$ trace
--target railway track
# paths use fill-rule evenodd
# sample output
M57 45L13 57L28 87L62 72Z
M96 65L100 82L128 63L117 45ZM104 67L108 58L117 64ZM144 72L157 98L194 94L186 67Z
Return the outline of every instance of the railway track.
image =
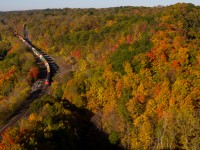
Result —
M30 114L29 107L30 105L33 101L34 100L38 98L43 95L42 91L39 92L34 94L31 94L24 103L22 103L22 106L20 107L24 109L20 109L17 111L15 113L12 117L7 120L7 123L0 128L0 135L2 135L8 127L13 126L16 122L22 118L24 118L24 117L29 115Z
M31 51L38 59L38 61L42 62L45 67L46 71L45 70L46 74L45 75L40 75L45 77L39 80L44 80L42 87L39 87L41 88L37 90L37 89L29 95L27 99L23 102L20 108L9 118L7 120L3 126L0 126L0 136L10 127L14 125L22 118L27 117L30 113L29 108L31 103L36 99L42 96L45 92L50 83L51 77L56 73L59 68L52 58L33 45L29 39L28 40L21 37L13 28L9 27L7 23L6 24L4 20L0 21L6 26L7 26L10 31L18 38L23 41L23 42ZM39 73L42 74L44 74L44 71L43 71Z

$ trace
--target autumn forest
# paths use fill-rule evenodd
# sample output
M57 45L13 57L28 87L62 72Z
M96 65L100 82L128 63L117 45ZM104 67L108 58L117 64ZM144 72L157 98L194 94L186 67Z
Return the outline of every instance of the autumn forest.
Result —
M178 3L174 5L163 7L119 7L96 9L52 9L5 12L0 12L0 18L5 20L23 37L23 25L27 24L30 40L38 47L53 58L59 67L59 71L53 76L51 85L43 96L30 104L30 116L20 120L18 124L8 129L2 136L0 144L0 150L21 149L67 149L71 150L78 149L96 150L111 149L143 150L152 149L175 149L198 150L200 146L200 7L192 4ZM32 85L39 77L39 66L30 50L4 26L0 23L0 126L4 123L20 106L28 96Z

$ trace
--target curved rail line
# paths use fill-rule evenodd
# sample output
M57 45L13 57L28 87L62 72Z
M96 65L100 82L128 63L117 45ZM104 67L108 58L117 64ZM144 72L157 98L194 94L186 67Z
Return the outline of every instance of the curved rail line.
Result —
M22 104L23 106L23 110L19 111L19 113L13 116L0 130L0 135L1 135L5 132L7 128L13 125L20 119L23 117L28 116L30 114L29 107L29 106L32 102L34 100L38 98L42 95L44 94L39 92L37 93L35 93L29 96L26 101Z
M44 84L42 90L41 90L34 92L30 93L30 94L26 101L25 100L21 107L22 108L24 109L18 110L18 112L13 117L8 120L6 124L0 128L0 136L5 132L7 128L13 125L19 120L23 117L28 116L30 114L29 107L33 100L38 98L42 95L43 95L48 86L49 86L50 82L51 71L50 70L50 66L48 62L43 55L45 54L40 50L37 50L37 48L27 40L25 39L16 32L12 27L8 26L8 24L3 20L1 20L1 24L2 22L14 35L15 36L19 38L34 54L37 57L43 62L46 68L46 76ZM54 65L56 65L55 63Z

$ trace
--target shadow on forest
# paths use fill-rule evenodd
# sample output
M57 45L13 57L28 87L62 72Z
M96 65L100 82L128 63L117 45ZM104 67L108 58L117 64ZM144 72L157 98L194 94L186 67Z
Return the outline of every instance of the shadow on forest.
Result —
M75 120L71 121L73 122L72 126L76 129L77 129L78 138L75 149L80 150L122 150L124 149L120 147L120 146L116 144L114 145L109 142L108 135L102 131L99 130L91 121L91 119L94 114L90 111L86 109L76 107L75 105L70 103L69 101L65 100L66 103L64 104L67 109L70 110L75 117Z

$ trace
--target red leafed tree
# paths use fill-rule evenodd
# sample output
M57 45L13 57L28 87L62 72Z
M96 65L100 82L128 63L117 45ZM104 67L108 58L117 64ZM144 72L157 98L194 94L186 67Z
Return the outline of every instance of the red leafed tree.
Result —
M146 53L147 57L151 60L149 61L153 61L155 58L156 57L154 53L154 50L150 50L152 51Z
M138 99L140 103L144 103L145 101L145 95L141 94L138 96Z
M30 73L31 78L36 80L38 77L39 72L37 67L32 67L30 70L29 75Z
M127 35L127 42L128 44L132 44L133 42L133 36L131 35Z
M74 50L73 55L76 59L80 58L81 54L82 53L78 50Z
M117 48L117 45L114 45L111 49L112 53L113 51L114 53Z
M171 67L176 69L177 68L179 67L178 61L176 60L172 60L171 63Z
M2 136L3 140L4 141L0 143L0 149L3 149L1 150L11 147L9 146L13 144L13 140L11 135L7 133L4 133Z
M161 105L159 105L156 110L156 111L158 118L161 118L163 113L163 106Z
M21 133L19 133L17 129L13 129L11 130L7 130L1 135L2 137L2 139L0 143L0 150L16 149L22 149L21 144L20 146L19 142L22 137Z

